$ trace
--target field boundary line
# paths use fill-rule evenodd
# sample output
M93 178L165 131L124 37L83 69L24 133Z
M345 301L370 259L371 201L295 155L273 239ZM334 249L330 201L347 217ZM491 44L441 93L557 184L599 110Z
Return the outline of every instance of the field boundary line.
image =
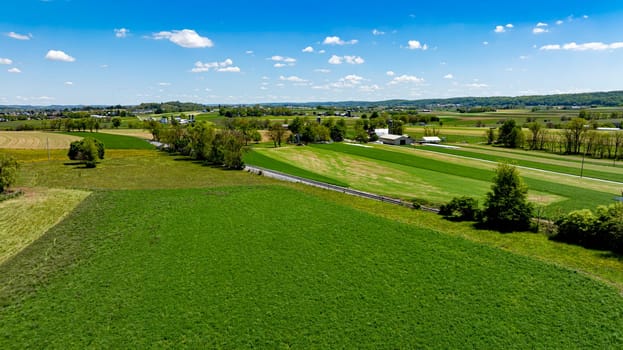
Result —
M371 193L344 187L330 184L297 176L292 175L277 171L250 165L246 165L244 170L255 174L283 181L298 183L333 191L364 198L407 207L414 208L412 203L398 199ZM430 207L420 206L421 211L422 210L438 213L438 209Z

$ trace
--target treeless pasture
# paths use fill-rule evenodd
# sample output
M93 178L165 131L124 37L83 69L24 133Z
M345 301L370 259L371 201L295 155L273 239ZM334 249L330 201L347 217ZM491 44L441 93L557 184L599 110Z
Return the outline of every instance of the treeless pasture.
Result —
M0 131L0 149L49 149L67 149L71 142L82 139L79 137L57 133L50 133L34 131Z

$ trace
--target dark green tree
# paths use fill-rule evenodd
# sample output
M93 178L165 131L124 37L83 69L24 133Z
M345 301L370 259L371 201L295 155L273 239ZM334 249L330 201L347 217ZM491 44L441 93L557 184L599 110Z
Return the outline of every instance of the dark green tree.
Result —
M4 192L11 186L15 183L17 176L18 164L16 160L12 157L4 154L0 154L0 193Z
M99 140L87 137L81 140L72 142L69 149L68 153L68 157L72 160L78 160L83 161L86 167L91 168L96 167L97 161L104 158L104 145Z
M122 121L121 118L117 117L115 117L111 119L112 124L114 128L119 128L121 124Z
M508 164L502 163L497 168L490 192L486 194L485 207L482 214L481 221L490 228L505 232L516 231L521 231L529 229L533 211L533 205L527 201L527 187L522 181L516 168Z
M524 140L524 136L521 127L516 124L515 120L511 119L507 119L499 129L498 142L504 146L509 148L513 148L522 147Z

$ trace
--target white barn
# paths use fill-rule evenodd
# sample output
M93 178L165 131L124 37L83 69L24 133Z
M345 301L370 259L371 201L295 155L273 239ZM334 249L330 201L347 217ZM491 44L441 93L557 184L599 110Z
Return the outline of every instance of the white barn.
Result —
M380 136L379 139L383 144L398 145L408 145L413 143L413 139L412 139L407 135L399 135L385 134L387 135Z
M422 143L426 143L430 144L430 143L434 144L438 144L442 141L441 140L438 136L425 136L418 142Z

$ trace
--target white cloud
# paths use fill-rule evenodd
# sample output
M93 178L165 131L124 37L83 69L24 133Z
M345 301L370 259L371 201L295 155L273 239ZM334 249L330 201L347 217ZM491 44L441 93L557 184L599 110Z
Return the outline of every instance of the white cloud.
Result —
M21 73L21 70L17 68L14 67L7 70L10 73Z
M583 19L587 19L590 17L587 15L583 15L582 17Z
M157 84L160 86L170 86L171 84L172 83L165 82L161 82Z
M308 81L296 76L287 76L289 77L284 76L280 76L279 79L280 80L285 81L299 83L303 83Z
M327 52L323 49L322 49L318 51L319 54L323 54Z
M547 27L548 25L547 23L539 22L536 24L536 27Z
M302 52L307 53L312 53L314 52L314 48L310 46L308 46L302 50Z
M276 55L269 58L268 59L278 63L273 64L275 68L282 68L288 66L294 66L296 62L296 59L289 57L287 57Z
M363 77L356 75L352 74L354 75L348 75L341 79L343 81L349 82L351 84L356 85L360 83L363 79Z
M122 29L114 29L115 35L118 38L123 38L127 37L128 33L130 32L129 30L125 28L120 28Z
M203 62L197 61L194 68L191 71L195 73L207 72L211 70L219 72L240 72L240 68L233 66L233 62L229 57L227 59L221 62Z
M45 57L46 59L54 61L73 62L75 61L75 58L69 55L62 51L56 50L49 50Z
M442 78L447 79L454 79L454 78L453 74L447 74Z
M74 84L74 83L70 81L66 81L64 84L64 85L71 86Z
M623 42L616 42L608 44L601 42L592 42L580 44L574 43L576 42L572 42L563 45L555 44L546 45L541 47L540 50L547 51L559 50L574 51L599 51L619 49L623 48Z
M351 64L362 64L366 61L364 59L358 56L340 56L332 55L332 56L328 61L328 63L332 64L337 65L344 63Z
M548 30L542 27L535 27L534 29L533 27L532 33L534 34L538 34L547 33L548 31Z
M518 57L520 58L518 59L522 60L526 60L530 57L523 55Z
M238 73L242 70L239 67L235 66L231 66L229 67L219 68L215 71L220 72Z
M489 45L489 42L488 41L484 41L481 43L485 46Z
M0 64L5 65L9 65L13 63L14 62L10 59L6 58L0 58Z
M514 27L514 25L509 23L510 24L506 24L505 27L509 29L515 28Z
M558 25L561 25L565 22L562 20L557 20L555 23Z
M316 69L313 71L320 73L326 74L331 72L331 70L327 69Z
M374 84L372 85L361 85L359 89L363 92L375 92L381 90L381 89L378 85Z
M408 43L408 49L413 50L424 50L424 51L428 49L428 45L426 44L421 44L420 41L416 40L409 40Z
M504 33L505 31L505 27L501 25L499 25L495 27L494 32L497 33Z
M472 83L470 84L466 84L465 86L469 88L474 88L478 89L480 88L484 88L488 87L488 85L483 83Z
M372 32L373 35L376 36L380 36L385 34L385 32L375 29L373 29Z
M386 75L391 77L395 76L395 72L394 72L390 70L391 71L387 71L386 74Z
M392 85L394 85L404 83L420 83L424 82L424 79L416 76L408 75L403 75L396 77L391 81L387 84Z
M213 42L209 38L200 36L195 30L183 29L184 30L163 31L153 34L152 38L156 40L160 40L164 39L168 40L177 45L186 48L198 48L213 47Z
M329 36L324 39L323 44L326 45L348 45L357 44L359 40L352 39L354 40L345 41L340 38L341 37L335 36Z
M32 34L25 35L23 34L19 34L15 32L10 32L6 34L9 37L18 40L29 40L32 38Z

